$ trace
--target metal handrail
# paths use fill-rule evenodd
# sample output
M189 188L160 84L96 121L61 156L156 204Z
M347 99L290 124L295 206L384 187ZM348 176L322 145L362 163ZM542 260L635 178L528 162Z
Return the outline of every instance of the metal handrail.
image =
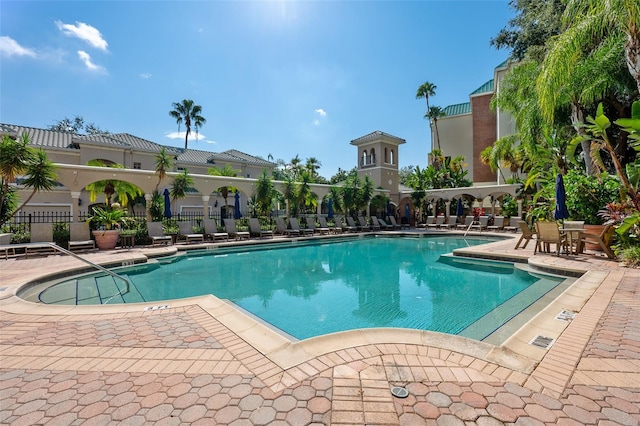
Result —
M122 276L97 264L74 253L61 247L55 243L49 242L42 243L43 244L48 245L54 249L63 253L71 256L75 258L92 266L97 269L125 282L126 287L126 291L124 292L119 291L118 294L122 295L130 292L130 281Z

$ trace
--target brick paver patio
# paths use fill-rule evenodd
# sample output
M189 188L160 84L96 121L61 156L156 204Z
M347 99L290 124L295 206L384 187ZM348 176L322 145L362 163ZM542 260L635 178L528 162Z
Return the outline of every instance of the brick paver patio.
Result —
M640 423L640 270L627 269L596 255L570 256L534 255L531 250L512 251L513 240L478 249L476 254L487 257L520 256L543 268L597 271L598 284L569 324L564 325L552 346L537 359L512 353L507 343L504 349L458 337L425 332L347 332L341 337L327 337L291 344L271 337L250 326L227 320L228 305L211 305L202 298L172 304L169 309L145 311L140 306L123 308L95 307L42 307L20 301L12 294L16 286L58 270L80 267L75 260L64 256L0 259L0 423L9 425L176 424L265 425L350 424L354 425L491 424L611 424L636 425ZM112 262L166 249L144 249L88 254L95 262ZM396 385L408 389L408 398L395 398L389 390ZM596 278L587 274L576 283Z

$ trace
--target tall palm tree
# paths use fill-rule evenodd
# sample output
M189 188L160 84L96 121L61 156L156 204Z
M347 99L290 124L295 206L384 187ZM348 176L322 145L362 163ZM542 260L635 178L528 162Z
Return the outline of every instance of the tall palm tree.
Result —
M436 92L435 91L437 86L434 84L427 81L418 87L416 94L416 99L420 99L424 98L426 102L426 109L427 113L430 110L429 99L430 96L435 96ZM431 127L431 120L430 122L430 129Z
M292 177L295 181L298 181L298 179L301 173L303 168L301 159L300 159L298 154L296 154L296 155L290 162L289 167Z
M206 119L201 115L202 111L202 107L199 105L195 105L193 100L184 99L181 103L174 102L172 105L174 109L169 112L170 116L174 118L179 126L184 122L186 128L185 139L185 149L188 149L188 137L191 132L192 124L195 129L197 138L199 128L206 123Z
M185 198L187 193L194 184L194 179L189 174L186 168L181 173L175 176L170 190L170 194L172 199L172 204L174 204L177 199L181 199Z
M256 190L255 197L257 210L260 215L267 216L271 210L275 193L275 188L271 179L268 175L266 169L264 169L256 184Z
M235 169L227 163L223 168L213 167L208 169L207 173L208 175L217 176L236 177L242 170ZM219 188L220 192L222 196L225 201L225 206L227 205L228 193L236 190L236 188L231 186L224 186Z
M0 152L0 176L2 180L3 190L0 199L0 206L4 206L5 198L10 193L10 184L14 182L18 176L26 173L31 159L33 156L33 150L29 146L30 141L28 136L25 132L19 140L13 140L6 133L3 137Z
M435 129L437 149L441 149L437 124L437 119L446 116L446 114L442 108L438 106L431 106L425 115L425 118L428 118L433 124Z
M305 167L309 172L310 173L312 178L316 178L318 169L320 168L322 164L321 163L318 159L314 157L309 157L311 158L307 158Z

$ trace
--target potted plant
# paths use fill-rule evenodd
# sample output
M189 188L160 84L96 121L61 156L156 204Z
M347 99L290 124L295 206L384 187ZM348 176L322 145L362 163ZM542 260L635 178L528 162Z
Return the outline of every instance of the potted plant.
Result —
M93 208L93 215L87 220L98 228L92 232L96 241L96 244L100 250L110 250L116 247L120 230L119 229L120 225L124 223L129 219L126 211L120 208L119 204L115 203L106 208L98 207Z

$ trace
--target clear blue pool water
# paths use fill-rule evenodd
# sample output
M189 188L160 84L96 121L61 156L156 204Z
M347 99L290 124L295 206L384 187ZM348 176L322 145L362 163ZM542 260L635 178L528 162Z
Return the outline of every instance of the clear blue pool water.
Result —
M207 252L194 252L165 263L143 265L118 269L118 273L129 278L132 284L129 294L120 295L123 285L111 277L97 274L63 281L39 293L38 298L44 303L76 304L123 303L159 301L209 294L228 300L294 337L300 339L344 330L374 327L398 327L437 331L482 339L560 283L562 279L536 276L500 262L467 261L445 255L456 248L485 243L492 240L481 238L434 237L420 238L379 237L328 243L303 244L233 252L218 255Z

